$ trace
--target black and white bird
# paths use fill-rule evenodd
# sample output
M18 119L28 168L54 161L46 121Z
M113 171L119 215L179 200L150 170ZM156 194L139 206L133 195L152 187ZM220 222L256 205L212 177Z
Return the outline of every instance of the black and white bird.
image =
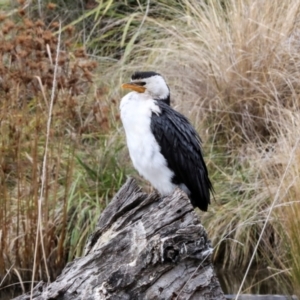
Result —
M122 98L120 106L121 118L125 130L127 143L132 162L137 171L146 179L164 196L168 195L178 186L187 193L193 206L197 207L206 212L210 201L210 192L212 192L212 186L202 154L201 145L201 140L196 131L185 116L184 116L170 107L170 90L163 77L159 74L155 72L137 72L132 75L130 83L122 84L122 88L133 90Z

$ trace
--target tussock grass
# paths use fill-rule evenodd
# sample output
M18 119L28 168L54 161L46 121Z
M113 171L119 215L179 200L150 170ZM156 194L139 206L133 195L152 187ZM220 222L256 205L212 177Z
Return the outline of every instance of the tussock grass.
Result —
M299 286L298 268L299 264L299 226L297 215L299 211L299 150L291 157L292 150L296 147L299 137L298 128L300 103L299 94L300 83L299 61L299 2L292 0L286 2L278 1L240 1L182 1L180 9L170 3L169 20L148 18L140 33L140 43L132 46L130 54L120 63L125 63L123 77L137 69L150 69L158 71L166 76L172 90L173 106L190 117L204 139L204 150L216 192L216 202L213 201L208 213L201 216L215 247L214 259L225 268L247 268L261 233L262 237L254 256L253 267L268 268L272 274L284 273L288 275L294 272L292 278L295 286ZM268 220L266 219L274 201L275 203Z

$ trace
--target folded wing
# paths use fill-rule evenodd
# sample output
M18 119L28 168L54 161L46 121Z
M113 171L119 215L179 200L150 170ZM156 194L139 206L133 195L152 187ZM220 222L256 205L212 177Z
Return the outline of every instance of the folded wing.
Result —
M169 167L174 173L173 183L177 185L183 184L191 191L189 196L193 206L199 207L202 211L207 211L208 204L210 203L210 191L212 191L212 185L208 176L208 172L202 154L200 137L196 131L186 118L178 112L174 110L167 104L161 101L157 101L157 105L160 107L161 113L158 115L153 112L151 119L151 130L161 148L161 152L166 159Z

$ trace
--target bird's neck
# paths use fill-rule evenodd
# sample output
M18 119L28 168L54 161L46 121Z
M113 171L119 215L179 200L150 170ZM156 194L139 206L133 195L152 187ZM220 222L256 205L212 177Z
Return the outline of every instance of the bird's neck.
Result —
M155 100L162 101L168 105L170 106L170 93L167 97L163 98L155 98Z

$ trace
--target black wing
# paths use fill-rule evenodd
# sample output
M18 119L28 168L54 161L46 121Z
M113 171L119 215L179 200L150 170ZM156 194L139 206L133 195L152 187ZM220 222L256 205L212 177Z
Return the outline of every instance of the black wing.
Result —
M151 128L156 140L160 146L162 154L166 158L169 168L173 171L175 175L173 179L173 184L185 184L191 193L190 196L191 203L195 206L199 207L202 211L207 211L208 204L210 203L210 191L213 190L212 185L208 176L208 172L202 155L201 144L201 140L197 132L185 117L163 102L158 100L156 104L160 107L161 113L158 115L152 112L151 123Z

